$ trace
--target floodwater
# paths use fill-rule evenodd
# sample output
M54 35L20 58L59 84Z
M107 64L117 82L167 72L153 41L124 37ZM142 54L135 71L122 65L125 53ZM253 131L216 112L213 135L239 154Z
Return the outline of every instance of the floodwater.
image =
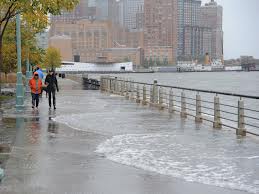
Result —
M183 179L187 181L198 182L205 184L246 191L250 193L259 193L259 142L251 139L233 139L234 131L232 135L225 132L216 132L199 130L191 130L181 131L184 129L191 128L195 129L195 123L192 126L184 127L179 130L177 129L170 131L163 130L158 126L159 132L152 134L147 133L139 134L128 134L115 136L102 144L98 147L97 152L102 153L109 159L113 161L132 166ZM115 77L129 78L135 81L150 83L156 79L159 84L191 88L210 90L259 96L259 72L229 72L227 73L218 72L214 73L166 73L144 74L116 74ZM245 99L246 107L259 110L259 105L258 101ZM231 103L237 102L237 99L228 97L222 101L226 100L227 104L235 105ZM258 113L251 115L259 118ZM211 97L211 101L214 96L205 96Z
M0 189L0 193L10 194L23 193L29 194L38 193L112 193L116 194L127 193L143 194L148 193L167 193L184 194L191 193L208 194L218 194L222 193L235 194L259 193L259 139L251 136L243 138L237 138L232 130L225 129L221 130L213 130L211 125L205 124L197 124L192 120L181 119L177 114L170 115L164 111L159 111L155 108L139 105L120 96L100 93L99 91L86 91L73 82L64 79L61 83L61 91L58 95L57 111L48 111L45 98L39 111L26 110L23 116L15 113L10 109L5 110L4 116L16 119L17 132L12 153L6 167L6 176ZM159 74L129 74L139 81L145 81L143 76L152 76L157 78ZM184 74L162 74L161 80L172 76L184 76ZM123 188L112 186L119 183ZM210 76L203 74L206 79ZM196 80L189 80L189 84Z

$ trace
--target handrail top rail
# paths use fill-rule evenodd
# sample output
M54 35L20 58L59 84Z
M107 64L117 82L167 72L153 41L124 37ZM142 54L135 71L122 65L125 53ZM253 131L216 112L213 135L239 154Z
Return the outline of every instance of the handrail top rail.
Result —
M172 88L182 90L193 91L205 93L210 93L218 95L232 96L237 97L243 98L256 99L258 100L259 98L259 96L247 95L238 94L234 93L222 92L210 90L199 89L195 89L183 87L173 86L165 85L161 84L157 84L157 86L162 87L168 88ZM153 84L141 82L132 81L128 80L117 79L117 81L122 81L134 83L139 84L152 86ZM109 78L115 79L118 77L109 76ZM103 77L104 79L105 79L105 77ZM106 76L106 80L107 78Z

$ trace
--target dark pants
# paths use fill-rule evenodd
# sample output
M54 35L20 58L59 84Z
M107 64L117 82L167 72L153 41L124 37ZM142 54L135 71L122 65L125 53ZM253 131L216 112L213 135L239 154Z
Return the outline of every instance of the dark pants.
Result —
M56 96L55 98L56 91L55 90L52 90L48 91L49 105L50 108L52 104L51 101L52 97L53 99L53 106L56 107Z
M32 96L32 106L35 107L35 106L38 107L39 103L39 94L35 94L33 93L31 94ZM35 103L36 103L36 104L35 105Z

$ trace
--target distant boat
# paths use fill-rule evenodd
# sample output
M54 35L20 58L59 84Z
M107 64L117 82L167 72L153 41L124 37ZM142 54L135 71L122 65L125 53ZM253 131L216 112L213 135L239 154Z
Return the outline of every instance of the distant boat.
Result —
M177 69L178 72L203 72L220 71L225 71L224 65L222 64L221 60L215 60L211 62L212 63L207 65L203 64L196 64L196 63L192 61L182 62L178 62Z
M216 60L212 61L211 65L212 71L225 71L224 65L223 64L221 60Z
M180 61L182 62L178 62L177 67L177 71L180 72L194 72L195 70L195 68L196 64L194 62L190 61Z

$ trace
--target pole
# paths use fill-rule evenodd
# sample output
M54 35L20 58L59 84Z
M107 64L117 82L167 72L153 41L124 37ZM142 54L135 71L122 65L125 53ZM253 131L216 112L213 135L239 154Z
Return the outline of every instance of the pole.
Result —
M238 102L238 128L236 132L237 135L242 136L246 136L245 121L245 117L244 102L241 98Z
M221 117L220 108L220 100L218 96L215 96L214 99L214 122L213 127L219 129L223 128L222 127Z
M202 95L198 94L196 96L196 114L195 121L198 122L202 122L202 117L201 102L201 96Z
M174 94L172 89L170 90L169 99L169 113L173 113L175 111L174 106Z
M186 99L185 94L183 91L181 94L181 117L183 118L187 118L186 105Z
M28 52L27 54L26 65L26 92L29 93L30 91L29 85L30 75L30 67L29 56L29 48L27 52Z
M16 17L16 35L17 53L17 75L16 92L16 108L17 110L21 110L24 106L24 89L22 77L21 66L21 40L20 23L20 13L18 13Z

